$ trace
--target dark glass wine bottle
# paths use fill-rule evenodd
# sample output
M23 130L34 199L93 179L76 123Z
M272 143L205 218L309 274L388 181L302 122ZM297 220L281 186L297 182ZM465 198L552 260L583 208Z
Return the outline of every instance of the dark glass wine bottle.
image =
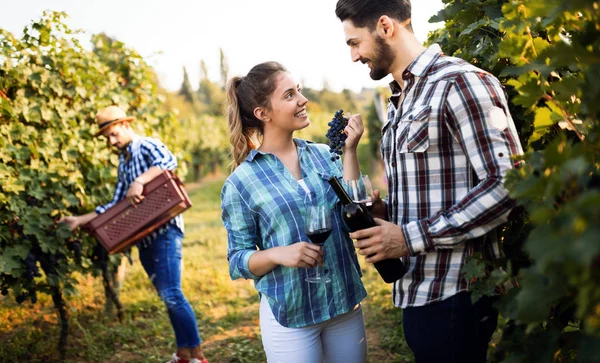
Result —
M376 225L372 216L365 205L361 203L353 202L336 177L331 177L329 182L335 192L343 205L343 213L342 217L349 230L353 232L359 230L369 228ZM386 283L392 283L401 278L406 273L406 269L400 259L386 259L373 263L376 269Z

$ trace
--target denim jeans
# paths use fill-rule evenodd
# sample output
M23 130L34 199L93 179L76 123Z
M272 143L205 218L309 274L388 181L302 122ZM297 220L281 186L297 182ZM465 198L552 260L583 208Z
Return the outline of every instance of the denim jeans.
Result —
M403 310L403 325L405 337L408 345L414 353L416 363L442 362L459 363L467 362L471 363L486 362L488 344L497 325L498 311L492 307L495 298L485 296L472 305L469 292L461 292L450 298L424 306L407 308Z
M181 267L183 234L176 225L170 224L165 230L161 231L152 243L145 247L139 246L139 256L143 267L166 306L171 323L175 333L177 348L192 348L200 345L201 341L195 315L191 306L183 294L181 287Z

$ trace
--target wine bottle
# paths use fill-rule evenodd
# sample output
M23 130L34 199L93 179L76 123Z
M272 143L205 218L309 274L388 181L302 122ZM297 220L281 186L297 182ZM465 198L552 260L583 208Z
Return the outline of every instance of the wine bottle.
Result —
M331 177L329 182L335 192L343 205L343 213L342 217L344 222L348 228L352 232L372 227L376 225L372 216L365 205L357 202L353 202L336 177ZM374 263L375 268L386 283L392 283L401 278L407 272L405 267L400 259L386 259Z

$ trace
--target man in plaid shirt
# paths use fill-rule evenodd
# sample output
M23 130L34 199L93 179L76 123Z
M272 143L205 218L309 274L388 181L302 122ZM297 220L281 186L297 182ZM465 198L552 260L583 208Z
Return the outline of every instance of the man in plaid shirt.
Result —
M194 311L184 295L181 286L181 266L184 225L182 216L178 215L138 244L139 258L148 276L165 304L175 335L177 350L170 362L187 363L208 363L202 350L200 336ZM103 136L111 146L120 150L117 182L113 198L109 203L96 207L95 211L78 216L68 216L61 219L72 230L86 224L98 215L104 212L121 200L126 199L132 205L142 202L144 198L142 194L145 185L166 170L174 170L178 164L176 158L159 139L137 135L129 124L136 119L127 115L122 108L114 105L100 109L96 116L99 130L94 136Z
M390 85L393 93L388 108L388 119L382 130L381 150L388 182L388 197L374 208L377 226L351 234L360 253L368 257L366 262L375 262L387 258L401 258L408 270L405 276L393 284L393 299L396 306L403 308L403 325L406 339L418 362L485 362L489 340L496 326L498 313L492 306L492 298L486 297L473 304L468 291L470 282L465 280L461 271L467 257L479 252L486 259L497 259L501 254L496 228L504 222L514 204L503 184L505 174L515 166L512 156L523 153L502 86L494 76L462 60L444 55L437 44L425 49L412 32L410 0L338 0L336 14L342 23L353 61L369 65L371 79L378 80L391 73L393 80Z

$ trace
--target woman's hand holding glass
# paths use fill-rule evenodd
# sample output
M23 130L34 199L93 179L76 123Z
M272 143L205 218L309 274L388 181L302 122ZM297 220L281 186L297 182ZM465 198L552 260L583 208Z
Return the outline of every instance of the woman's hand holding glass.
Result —
M320 265L323 260L323 252L320 246L307 242L299 242L286 246L277 247L269 250L271 253L275 253L273 260L276 264L289 267L311 268Z

